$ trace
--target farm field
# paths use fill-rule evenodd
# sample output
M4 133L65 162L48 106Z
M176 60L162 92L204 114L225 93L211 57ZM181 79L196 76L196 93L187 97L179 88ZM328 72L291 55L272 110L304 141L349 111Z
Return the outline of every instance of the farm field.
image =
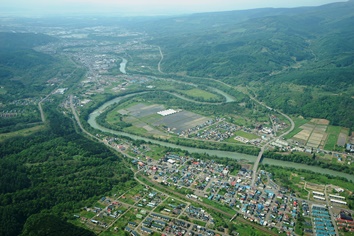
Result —
M346 128L342 128L338 137L337 144L337 146L344 147L347 142L349 130Z
M337 146L344 146L347 141L348 137L348 129L337 126L333 126L329 125L329 121L324 119L313 119L309 121L304 119L295 118L295 130L286 136L287 139L291 139L296 142L302 145L314 148L318 148L328 150L334 150Z
M325 147L326 150L332 150L334 149L336 144L337 144L338 137L341 131L341 127L335 126L329 126L327 130L328 136L327 141Z
M299 127L309 122L309 120L303 118L297 117L294 118L292 118L295 124L295 127L293 131L283 137L286 139L289 139L293 137L297 134L303 130Z
M327 137L326 130L329 123L329 121L328 120L320 119L312 119L311 121L307 123L300 126L301 131L294 136L293 139L294 140L303 145L305 145L314 148L323 148L325 141Z
M125 116L124 121L132 123L134 127L143 128L146 132L157 135L164 135L160 132L157 133L157 127L163 127L169 131L178 134L185 130L189 129L202 124L209 120L210 118L202 116L198 114L188 111L182 110L178 110L173 114L163 116L156 113L167 109L162 105L156 104L149 105L141 103L139 103L126 108L118 110L118 113ZM128 128L131 132L132 127Z
M170 128L173 132L178 134L185 130L189 129L202 124L209 120L209 118L202 116L192 112L186 111L182 111L171 115L162 117L154 123L155 126L164 125Z

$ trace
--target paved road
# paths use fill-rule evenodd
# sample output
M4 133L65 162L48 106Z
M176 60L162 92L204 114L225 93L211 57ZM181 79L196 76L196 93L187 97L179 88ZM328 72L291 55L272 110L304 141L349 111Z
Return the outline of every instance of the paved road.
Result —
M45 97L38 102L39 112L40 110L41 118L42 122L45 123L45 115L42 107L42 103L47 99L48 99L48 97L55 93L55 92L63 83L65 81L74 73L75 73L77 69L76 69L73 71L68 75L67 76L63 81L58 84L54 90Z
M274 141L274 140L279 139L288 134L295 128L295 125L292 119L287 115L279 111L276 111L290 121L291 125L290 129L288 131L277 137L275 137L271 139L265 144L262 146L257 158L255 162L253 167L253 171L251 185L253 188L255 183L257 174L257 170L263 154L267 146ZM265 107L270 110L274 110L272 108L260 102L255 98L251 96L250 97L250 98L259 104Z
M41 119L44 124L46 120L45 119L45 115L42 107L42 103L47 99L48 99L48 97L54 93L57 89L54 90L41 100L39 101L38 105L41 116Z
M159 45L158 47L160 54L161 58L159 62L158 63L158 70L160 73L164 73L161 71L161 62L163 61L164 57L161 49Z

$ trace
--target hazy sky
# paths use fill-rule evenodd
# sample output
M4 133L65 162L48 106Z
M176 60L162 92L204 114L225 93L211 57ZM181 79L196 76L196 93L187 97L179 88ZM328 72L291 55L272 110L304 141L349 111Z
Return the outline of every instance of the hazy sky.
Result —
M173 14L197 12L234 10L269 7L286 7L309 6L315 6L333 2L345 1L343 0L0 0L0 13L5 14L19 14L28 15L67 14L65 13L74 14L99 13L122 13L128 15L145 15L168 14Z

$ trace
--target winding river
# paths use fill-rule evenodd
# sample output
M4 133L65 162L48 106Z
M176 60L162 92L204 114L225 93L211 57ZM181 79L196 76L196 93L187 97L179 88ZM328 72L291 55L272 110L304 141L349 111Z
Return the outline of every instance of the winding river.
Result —
M135 96L147 92L138 92L140 93L130 94L126 95L115 98L105 103L89 115L88 123L92 127L101 131L130 138L136 140L142 140L153 143L173 148L178 148L187 151L191 153L207 153L210 155L215 155L221 157L226 157L238 160L246 160L254 163L257 157L258 156L254 156L240 153L224 151L203 149L197 148L187 147L166 142L156 140L127 133L113 130L106 128L102 126L97 123L96 118L108 107L126 98ZM352 175L319 167L315 166L310 166L303 164L283 161L264 158L262 162L263 164L267 164L284 167L293 167L291 168L310 170L317 173L326 174L343 177L349 180L354 181L354 176ZM229 99L233 99L230 96Z
M120 58L122 59L122 62L120 64L120 68L118 69L122 72L120 73L126 74L126 65L128 61L124 58Z

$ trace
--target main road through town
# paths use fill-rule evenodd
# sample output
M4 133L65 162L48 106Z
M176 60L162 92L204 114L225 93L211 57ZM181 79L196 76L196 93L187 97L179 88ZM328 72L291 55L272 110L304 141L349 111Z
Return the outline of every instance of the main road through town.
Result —
M253 170L252 177L251 186L254 187L257 175L257 170L263 154L267 146L271 143L276 139L279 139L288 134L295 128L295 125L292 119L287 115L283 113L278 111L279 115L280 114L290 121L291 125L290 129L281 135L277 137L275 137L271 139L265 144L261 147L261 149L253 166ZM270 110L274 110L260 102L255 98L251 96L250 97L251 99Z

